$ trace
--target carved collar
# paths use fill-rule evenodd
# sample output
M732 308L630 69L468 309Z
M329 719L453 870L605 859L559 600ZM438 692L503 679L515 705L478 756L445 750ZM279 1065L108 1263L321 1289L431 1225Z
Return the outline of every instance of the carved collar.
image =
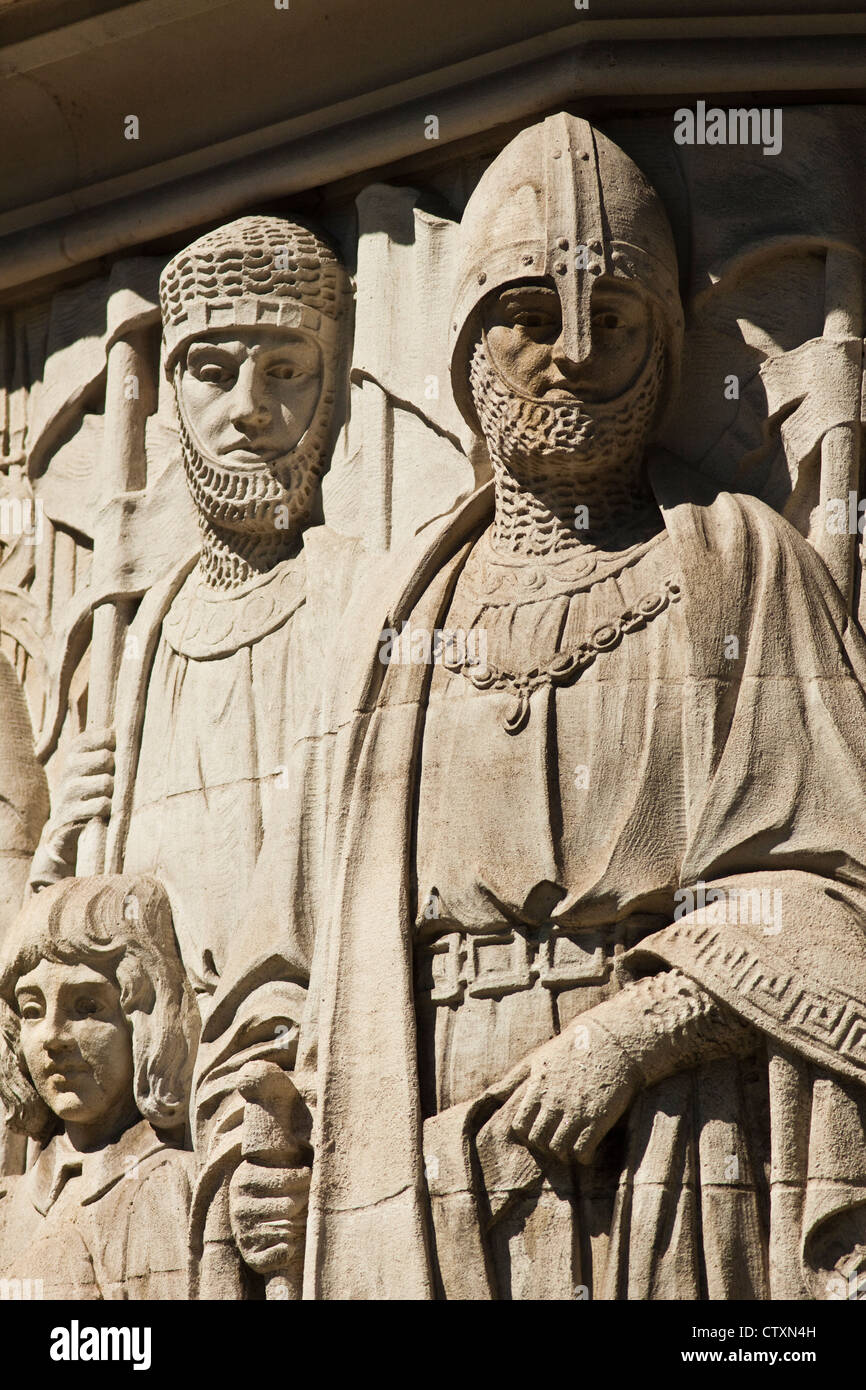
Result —
M538 662L526 671L506 670L502 665L467 655L452 655L446 646L441 661L446 670L463 675L476 689L484 691L492 689L509 693L513 698L503 716L503 726L509 734L520 733L530 720L530 697L537 689L570 685L600 656L616 648L626 634L640 630L681 597L681 586L675 578L666 578L660 585L645 594L619 614L599 623L594 631L573 650L558 652L546 662Z
M535 557L506 555L494 550L489 528L474 548L464 571L464 592L480 603L494 607L525 603L585 591L605 579L614 577L637 562L653 547L667 538L667 532L663 528L649 538L644 537L616 552L605 552L589 545L578 551L571 550L558 555Z
M61 1194L68 1180L79 1175L83 1177L80 1199L82 1205L96 1201L121 1179L133 1173L137 1163L166 1148L173 1147L144 1119L127 1130L113 1143L91 1153L80 1153L72 1148L64 1133L56 1135L40 1154L34 1165L24 1177L30 1201L39 1213L45 1216Z
M304 565L301 557L294 557L279 564L263 575L257 575L238 588L224 592L215 590L206 584L198 569L193 570L174 599L162 625L162 634L169 646L180 655L199 660L211 659L230 654L261 639L285 623L304 600Z

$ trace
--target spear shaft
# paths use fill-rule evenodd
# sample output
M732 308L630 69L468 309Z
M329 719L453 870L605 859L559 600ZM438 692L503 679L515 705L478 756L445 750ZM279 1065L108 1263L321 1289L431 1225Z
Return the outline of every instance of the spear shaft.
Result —
M859 493L860 453L860 406L859 393L857 403L852 402L851 423L837 424L827 431L821 443L820 514L824 521L819 531L819 550L846 603L849 613L853 606L856 554L856 535L845 530L842 534L831 534L826 525L829 501L843 500L847 517L850 492ZM831 246L827 248L825 268L825 311L824 338L844 341L863 338L862 258L856 251L842 246ZM863 597L861 593L861 623L863 618Z
M104 504L119 495L143 489L146 481L145 430L153 389L146 351L146 331L139 329L116 337L109 347L107 358L103 444L101 459L101 484ZM127 631L133 609L132 601L120 600L101 605L94 611L88 692L87 728L103 728L113 723L116 685ZM104 872L107 822L95 818L85 826L78 845L77 870L78 875ZM123 509L114 509L111 531L97 525L94 546L116 548L115 560L121 560L124 547Z

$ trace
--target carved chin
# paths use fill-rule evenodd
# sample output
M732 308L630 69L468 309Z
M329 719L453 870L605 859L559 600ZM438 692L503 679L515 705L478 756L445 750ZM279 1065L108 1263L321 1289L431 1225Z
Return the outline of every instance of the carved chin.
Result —
M267 463L233 462L231 456L216 459L202 453L181 418L180 433L187 481L195 504L203 520L210 525L245 535L272 536L290 529L308 514L324 465L324 459L317 440L307 435L292 453Z
M87 1123L98 1117L101 1106L104 1106L104 1098L100 1094L92 1078L79 1078L63 1080L52 1079L43 1085L43 1098L58 1117L65 1122Z
M469 368L474 403L491 456L506 465L579 467L582 463L615 467L634 458L649 442L660 398L664 366L663 344L659 339L637 381L620 397L613 402L589 403L575 399L528 399L513 393L478 344Z

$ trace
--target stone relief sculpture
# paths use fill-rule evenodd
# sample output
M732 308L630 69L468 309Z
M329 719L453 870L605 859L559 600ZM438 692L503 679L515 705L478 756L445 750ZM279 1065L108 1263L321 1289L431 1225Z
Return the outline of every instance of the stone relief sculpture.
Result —
M196 1006L177 953L168 900L159 883L142 875L68 879L33 898L4 941L0 972L0 1098L9 1123L44 1145L26 1174L0 1179L0 1278L38 1282L42 1297L56 1299L174 1299L187 1297L189 1275L186 1230L194 1157L182 1148L190 1076L198 1025Z
M756 498L721 491L651 445L675 381L682 329L674 249L658 196L624 153L584 121L562 115L522 131L492 164L471 196L461 226L462 263L452 324L454 397L489 451L494 479L363 588L349 608L325 683L315 756L331 766L315 950L288 914L272 913L267 951L262 903L286 844L262 852L256 960L237 952L205 1012L197 1094L200 1118L233 1051L238 1074L267 1030L292 1032L283 1060L312 1113L312 1127L297 1107L294 1152L312 1141L304 1297L693 1299L827 1297L828 1279L857 1270L864 1242L864 966L866 650L823 563L793 527ZM417 660L383 639L402 628L442 638L437 661ZM302 1221L307 1201L288 1157L281 1178L286 1222ZM486 652L467 656L458 634L484 635ZM228 1004L244 995L245 1030ZM274 1239L273 1264L293 1257Z
M72 870L79 836L96 818L111 819L105 857L110 868L156 873L171 895L184 962L196 989L212 989L234 931L264 830L283 811L289 769L286 749L320 666L320 651L354 546L320 527L307 536L337 419L340 369L349 300L349 280L330 248L307 229L281 219L251 217L217 230L174 257L161 276L165 371L175 390L185 472L199 520L202 547L197 557L181 556L168 576L150 590L127 629L125 657L117 671L115 728L88 727L72 748L54 811L30 875L36 888Z
M323 619L301 612L328 580L327 601L339 600L338 540L317 529L318 552L301 548L304 529L314 517L319 484L333 439L349 296L348 278L332 250L308 229L279 218L248 217L206 235L173 258L160 277L164 368L175 393L186 477L198 516L202 544L197 557L180 556L174 570L147 594L126 635L128 661L120 662L114 728L86 730L74 749L31 876L37 886L72 871L77 841L87 821L112 814L105 859L109 867L156 873L169 890L185 965L201 990L211 987L236 924L265 826L280 816L290 735L304 704Z
M589 122L563 113L524 129L488 164L457 223L424 210L417 190L376 185L357 199L359 311L348 431L337 441L348 384L351 283L342 258L321 235L279 216L249 216L211 230L171 258L160 276L162 402L148 374L149 263L119 269L123 332L105 330L104 462L117 452L115 576L107 573L94 527L92 592L68 596L93 622L89 657L75 675L86 731L66 729L50 819L22 694L0 651L0 694L9 739L8 937L0 931L5 1178L0 1178L0 1278L40 1278L55 1296L127 1298L822 1299L840 1279L855 1298L866 1274L865 919L866 905L866 648L855 625L857 552L853 538L826 538L815 506L859 478L860 253L828 232L821 265L805 235L794 327L782 302L790 265L770 269L760 246L700 301L699 342L732 332L758 276L786 329L747 322L737 359L756 373L745 408L713 405L709 443L680 387L684 334L680 268L662 198L631 157ZM170 477L144 533L151 472L136 462L160 437L171 399L199 543L153 523L179 505ZM40 752L52 757L64 711L56 672ZM451 391L433 375L447 294ZM133 367L143 386L127 415L108 406ZM33 848L30 900L15 916ZM713 373L688 362L687 390Z
M33 730L23 693L14 671L6 656L0 652L0 707L2 711L2 732L0 736L0 942L15 917L26 883L30 863L49 810L48 788L44 770L35 758Z
M6 653L0 652L0 793L0 945L5 938L17 914L25 890L30 863L49 812L49 792L44 770L35 757L32 725L24 693ZM0 1123L0 1172L20 1170L24 1156L24 1136L11 1133Z

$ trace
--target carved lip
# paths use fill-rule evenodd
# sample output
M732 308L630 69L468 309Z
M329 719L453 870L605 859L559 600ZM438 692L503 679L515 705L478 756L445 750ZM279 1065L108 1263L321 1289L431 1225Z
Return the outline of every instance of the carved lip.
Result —
M266 447L258 448L247 445L221 447L217 452L221 458L226 458L241 464L261 464L271 462L279 456L279 450L273 447Z
M541 398L546 401L567 402L574 403L578 408L582 408L585 404L595 403L595 398L584 391L565 387L555 387L547 390Z
M55 1083L62 1082L68 1082L86 1077L90 1075L90 1069L82 1064L71 1064L67 1067L61 1068L52 1068L47 1074L48 1080Z

